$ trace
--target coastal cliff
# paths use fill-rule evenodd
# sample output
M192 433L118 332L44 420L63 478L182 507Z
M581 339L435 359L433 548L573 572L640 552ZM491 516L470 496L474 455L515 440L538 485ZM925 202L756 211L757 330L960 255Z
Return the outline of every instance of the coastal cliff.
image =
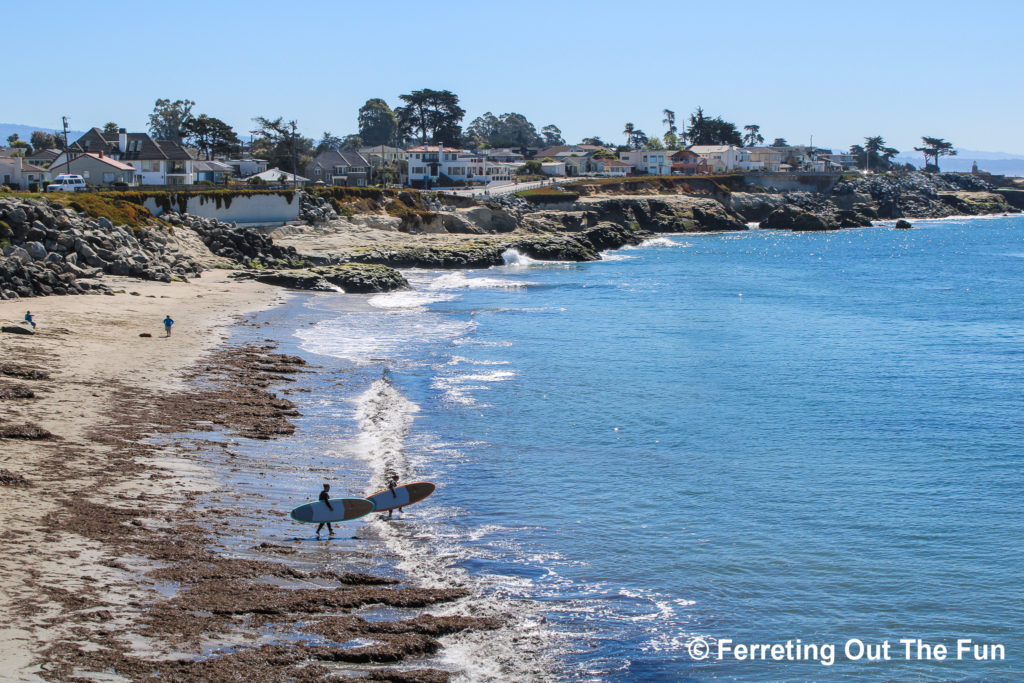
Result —
M690 178L631 178L610 183L591 180L480 201L464 197L368 188L321 188L302 195L299 215L304 225L287 225L268 234L212 219L167 211L158 221L142 207L112 199L106 209L15 195L0 197L0 299L60 294L105 293L104 273L165 282L199 276L208 267L239 269L240 276L299 289L340 289L347 292L391 291L408 285L395 268L482 268L504 263L510 251L539 260L588 261L599 260L601 251L639 243L655 233L739 231L754 221L764 229L819 231L869 226L878 220L1014 213L1023 202L1020 188L1000 188L975 175L910 173L901 175L847 176L819 192L749 191L740 175ZM118 224L122 214L135 223ZM375 269L350 267L357 264L372 265Z

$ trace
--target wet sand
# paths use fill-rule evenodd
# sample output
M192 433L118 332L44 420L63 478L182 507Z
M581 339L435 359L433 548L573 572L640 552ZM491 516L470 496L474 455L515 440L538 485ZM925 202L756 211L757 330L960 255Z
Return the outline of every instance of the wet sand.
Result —
M296 406L275 391L298 373L309 371L301 359L276 353L272 344L225 344L231 324L286 297L281 289L229 279L224 271L211 271L195 282L163 284L121 280L126 293L113 296L54 297L0 303L0 323L17 324L30 307L39 326L35 335L0 334L0 512L5 520L0 547L0 661L4 680L330 680L336 677L402 681L445 681L451 673L416 663L440 649L438 637L463 630L497 628L493 620L459 616L401 618L370 622L352 613L365 605L391 607L398 614L465 597L462 588L428 589L354 571L308 571L290 546L257 543L246 558L219 551L217 511L203 505L221 486L208 460L210 449L231 450L217 435L225 433L244 439L271 439L292 433ZM171 337L164 337L161 321L166 314L176 320Z

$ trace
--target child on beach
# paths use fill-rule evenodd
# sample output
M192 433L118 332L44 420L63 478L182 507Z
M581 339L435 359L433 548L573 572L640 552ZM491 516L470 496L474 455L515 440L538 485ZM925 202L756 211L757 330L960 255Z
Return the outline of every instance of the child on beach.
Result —
M324 501L326 504L329 510L333 511L333 508L330 502L330 497L329 492L330 488L330 484L324 482L323 489L319 496L319 500ZM330 537L335 535L330 522L321 522L316 529L316 535L319 539L322 529L326 524Z
M35 329L36 325L30 312L31 311L26 311L24 318L25 322L31 324L32 328Z
M163 321L165 327L166 337L171 337L171 329L174 322L168 314Z

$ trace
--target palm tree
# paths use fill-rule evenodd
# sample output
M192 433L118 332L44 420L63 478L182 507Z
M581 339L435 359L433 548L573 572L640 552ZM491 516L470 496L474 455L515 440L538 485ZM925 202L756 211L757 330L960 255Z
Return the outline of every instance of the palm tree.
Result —
M627 138L627 145L630 145L634 131L634 124L630 122L625 124L623 133Z
M675 115L674 111L668 109L664 109L663 111L664 117L663 122L667 127L669 133L676 134L677 130L675 123Z

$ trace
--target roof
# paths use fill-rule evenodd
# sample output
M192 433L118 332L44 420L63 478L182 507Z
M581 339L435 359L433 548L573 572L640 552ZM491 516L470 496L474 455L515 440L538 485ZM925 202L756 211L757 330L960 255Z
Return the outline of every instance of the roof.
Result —
M271 183L280 181L282 175L287 183L295 181L302 182L309 182L309 179L283 171L277 168L273 168L258 174L249 177L245 180L251 180L255 178Z
M234 168L230 165L221 161L211 160L197 160L193 162L193 170L197 172L233 172Z
M365 167L369 166L369 162L358 152L331 150L325 150L316 156L311 164L318 164L325 167L331 167L340 165L344 166Z
M725 152L736 147L732 145L694 145L688 149L698 154L703 154L719 152Z
M632 165L628 163L619 160L611 159L592 159L593 163L597 164L598 163L605 166L618 166L631 167Z
M60 155L61 150L53 148L34 151L34 153L24 158L28 159L38 159L46 161L50 161Z
M185 148L179 144L168 140L156 140L146 133L126 133L127 141L126 151L122 153L119 146L119 133L107 134L95 126L70 145L71 150L78 153L103 151L105 155L127 160L191 160L191 156Z
M406 151L396 147L385 145L377 145L375 146L367 146L359 148L359 153L364 155L367 154L393 153L403 153Z
M136 170L132 166L113 159L107 156L101 156L98 154L92 153L88 153L72 159L72 163L84 157L88 157L111 166L120 170L129 170L133 171Z
M441 151L441 147L437 145L423 145L406 150L408 152L437 152ZM454 152L461 152L466 151L455 147L445 147L443 151Z
M23 161L21 167L23 172L44 173L48 172L48 170ZM13 169L15 163L14 159L17 157L0 157L0 163Z
M603 149L603 147L594 145L584 145L559 145L540 150L535 156L554 156L574 150L589 151L593 151Z

